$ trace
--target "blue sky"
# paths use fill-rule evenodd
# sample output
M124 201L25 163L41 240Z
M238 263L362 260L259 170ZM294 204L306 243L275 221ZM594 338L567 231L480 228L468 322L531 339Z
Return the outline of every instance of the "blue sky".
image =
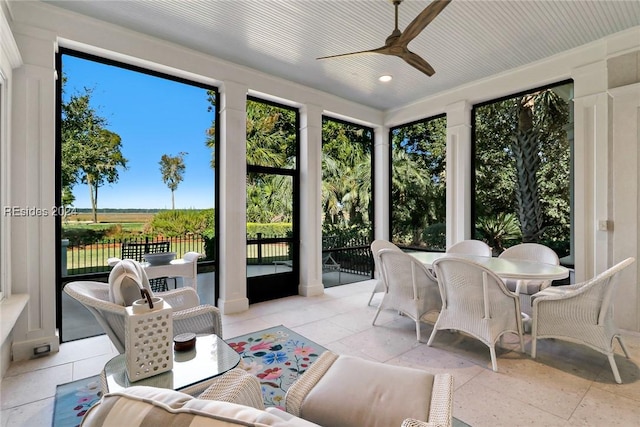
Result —
M127 169L119 172L119 181L114 184L106 184L98 189L98 208L148 208L171 209L171 192L163 182L159 164L162 154L176 156L180 151L189 153L184 157L186 168L184 178L175 193L176 208L212 208L214 204L214 173L210 166L211 150L205 146L206 130L211 126L215 113L207 111L208 103L205 89L63 54L63 71L67 78L65 96L82 93L84 87L93 89L91 104L108 123L107 129L121 136L123 156L128 160ZM73 189L75 199L74 206L78 208L90 208L89 190L86 184L76 184Z

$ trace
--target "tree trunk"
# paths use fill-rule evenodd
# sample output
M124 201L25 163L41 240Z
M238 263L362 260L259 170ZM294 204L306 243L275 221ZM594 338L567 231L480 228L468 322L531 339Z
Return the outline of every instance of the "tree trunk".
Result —
M175 210L174 192L174 191L173 189L171 192L172 206L172 210Z
M521 226L523 242L537 242L543 231L543 211L539 195L539 186L537 180L537 172L540 166L540 159L538 153L538 138L536 132L532 129L518 129L512 144L512 149L514 154L515 160L517 184L516 187L516 197L518 204L518 216Z
M90 176L87 176L87 184L89 188L90 194L90 199L92 211L93 223L97 223L97 188L94 183Z

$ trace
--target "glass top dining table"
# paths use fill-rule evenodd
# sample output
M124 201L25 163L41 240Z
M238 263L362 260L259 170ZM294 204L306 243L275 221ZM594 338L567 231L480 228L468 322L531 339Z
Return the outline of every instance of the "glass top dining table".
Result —
M426 252L416 251L407 253L422 262L425 266L430 267L435 260L444 257L453 257L464 258L475 262L491 270L504 279L527 280L556 280L563 279L569 276L569 269L563 266L543 263L534 261L516 260L494 257L488 257L472 255L456 254L448 254L444 252Z

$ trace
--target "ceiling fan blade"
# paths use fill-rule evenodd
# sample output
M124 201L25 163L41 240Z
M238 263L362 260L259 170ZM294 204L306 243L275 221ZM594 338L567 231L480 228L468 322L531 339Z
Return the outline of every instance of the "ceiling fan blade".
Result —
M422 58L413 52L409 52L399 56L410 65L429 76L435 75L435 71L429 63Z
M405 46L418 35L422 32L427 25L452 1L450 0L435 0L425 8L405 29L397 40L395 44L403 45Z
M363 54L376 53L386 53L383 51L387 50L387 46L383 47L382 47L374 49L347 53L335 55L327 56L316 58L317 60L341 57Z

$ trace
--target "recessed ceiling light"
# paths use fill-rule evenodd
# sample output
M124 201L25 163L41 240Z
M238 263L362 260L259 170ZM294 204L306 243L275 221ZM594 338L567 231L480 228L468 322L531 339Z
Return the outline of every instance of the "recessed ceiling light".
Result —
M392 76L390 75L381 75L378 80L382 82L388 82L392 80Z

